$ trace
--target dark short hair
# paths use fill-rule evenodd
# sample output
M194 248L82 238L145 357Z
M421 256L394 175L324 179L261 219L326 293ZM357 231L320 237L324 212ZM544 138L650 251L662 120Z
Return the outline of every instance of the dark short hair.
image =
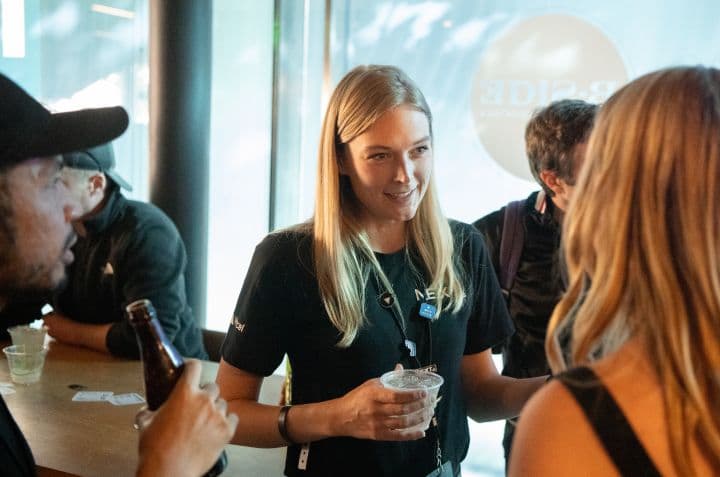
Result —
M598 106L581 100L573 99L563 99L551 103L547 106L535 111L526 127L525 134L526 151L532 175L551 198L554 194L540 178L540 172L545 171L556 172L557 176L569 184L574 184L576 176L576 166L573 156L574 147L580 144L586 142L590 133Z

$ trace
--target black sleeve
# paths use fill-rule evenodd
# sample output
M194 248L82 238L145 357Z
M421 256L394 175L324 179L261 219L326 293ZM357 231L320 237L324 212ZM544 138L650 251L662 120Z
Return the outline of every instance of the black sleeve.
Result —
M292 282L289 278L291 270L299 268L296 254L292 253L293 245L277 234L270 234L256 248L238 299L231 323L221 351L224 360L234 366L259 376L269 376L280 364L287 349L287 336L289 332L289 317L292 311Z
M505 212L505 206L499 210L493 212L479 219L473 223L473 226L482 234L493 268L498 276L499 265L500 245L502 235Z
M503 341L514 332L514 327L508 313L506 304L493 269L487 249L479 232L467 225L464 240L462 255L465 261L464 265L469 289L466 299L470 300L469 304L472 308L468 323L466 345L464 354L472 354L481 352Z
M175 227L167 219L154 221L140 227L130 238L131 242L126 249L123 262L116 267L122 295L121 304L123 317L125 305L139 299L146 298L152 302L157 312L157 318L169 340L173 342L180 328L180 321L187 312L187 307L184 274L187 259L184 245ZM112 355L134 358L139 356L134 330L126 318L112 324L106 338L106 344Z

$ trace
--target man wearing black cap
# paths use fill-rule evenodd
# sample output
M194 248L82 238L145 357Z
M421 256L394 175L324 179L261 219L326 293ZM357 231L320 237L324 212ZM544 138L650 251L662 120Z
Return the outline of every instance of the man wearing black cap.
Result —
M73 260L72 246L77 238L70 222L77 218L78 207L71 197L62 181L62 161L59 154L91 147L107 142L122 134L128 123L127 113L120 107L98 109L52 114L6 77L0 74L0 311L8 302L54 289L66 279L66 268ZM140 436L138 475L200 475L212 466L237 425L237 416L226 414L226 405L218 396L217 387L198 388L200 368L198 363L191 360L169 399L144 426ZM0 398L0 467L3 476L36 476L34 459L26 441L6 407L4 400Z
M184 276L187 261L185 247L174 224L161 210L151 204L126 199L119 189L131 190L131 186L117 173L112 145L108 143L81 151L64 154L63 182L80 206L80 220L74 225L80 239L73 249L75 260L69 271L68 285L53 300L55 311L44 317L50 335L59 341L91 348L123 357L138 358L139 352L134 332L124 313L127 304L142 298L149 298L156 308L159 321L168 337L183 356L207 359L200 330L187 303Z

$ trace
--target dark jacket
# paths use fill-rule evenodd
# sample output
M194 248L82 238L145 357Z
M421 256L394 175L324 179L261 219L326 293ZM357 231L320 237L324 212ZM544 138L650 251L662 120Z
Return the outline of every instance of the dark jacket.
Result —
M524 231L524 241L517 272L508 296L508 308L517 332L502 345L503 364L503 375L519 378L541 376L550 372L545 353L544 344L549 319L565 288L564 272L559 262L560 235L561 227L555 217L560 212L549 199L538 199L538 191L526 198L521 218ZM474 224L484 236L493 265L499 277L501 242L506 206L478 220ZM516 423L511 420L506 424L503 444L506 459L509 459Z
M125 305L140 298L149 298L154 305L163 330L183 356L206 359L207 355L202 344L202 336L187 302L184 275L187 261L185 247L174 224L161 210L151 204L126 199L116 188L108 196L106 204L100 213L84 222L87 234L74 247L75 260L69 271L68 285L53 301L56 310L79 322L95 324L113 323L106 337L106 345L111 353L118 356L137 358L139 354L134 331L125 315Z
M505 345L503 351L504 375L516 377L528 377L548 374L549 370L545 356L544 347L547 326L551 315L564 290L561 268L559 263L560 225L554 217L556 208L550 199L544 201L544 211L541 203L536 209L538 192L534 192L526 199L522 219L525 232L524 243L517 273L509 294L508 307L517 331ZM501 242L505 207L480 219L474 223L484 236L493 265L498 275L500 242Z

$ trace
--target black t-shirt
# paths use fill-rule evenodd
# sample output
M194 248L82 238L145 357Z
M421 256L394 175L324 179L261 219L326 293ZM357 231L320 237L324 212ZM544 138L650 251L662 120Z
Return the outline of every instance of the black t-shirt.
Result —
M546 332L551 315L565 288L563 281L563 270L559 258L561 226L555 217L561 213L549 198L545 197L546 210L535 210L539 192L533 192L525 200L521 215L524 236L521 254L516 275L509 291L508 308L517 332L502 345L503 363L503 375L518 378L534 377L549 374L550 370L545 351ZM507 206L485 216L473 224L483 235L491 259L498 276L500 275L500 252ZM516 426L516 422L507 422L503 443L506 458L509 457Z
M546 198L547 209L542 213L535 209L538 192L534 192L527 198L521 215L524 232L524 242L516 276L509 293L508 306L516 332L505 345L503 352L504 365L503 374L518 378L541 376L550 372L545 353L546 330L552 313L564 290L561 265L559 260L560 238L560 225L554 217L555 207L552 201ZM478 220L474 224L483 235L491 259L498 276L500 268L500 252L506 206Z
M400 363L408 367L416 367L403 351L403 339L392 313L379 305L380 288L372 273L366 285L366 322L351 345L346 348L336 347L340 334L328 318L319 293L312 258L312 235L298 231L284 231L268 235L257 247L237 303L232 323L222 350L223 358L232 365L258 375L267 376L277 368L287 352L293 369L292 392L294 404L320 402L342 396L369 379L378 377ZM436 412L439 421L443 460L451 460L457 468L467 453L469 437L465 404L460 381L460 365L463 355L481 352L506 338L513 330L497 281L479 233L467 224L452 222L457 258L461 264L466 285L466 303L460 312L453 314L446 312L430 324L432 347L431 357L426 321L416 313L421 302L433 303L436 290L427 290L408 265L406 252L377 256L394 289L402 308L408 337L417 343L419 359L424 366L431 360L445 380ZM311 475L424 476L435 467L435 442L430 437L410 442L388 442L339 437L312 442L306 471L297 469L300 446L291 446L288 450L285 473L289 476Z

